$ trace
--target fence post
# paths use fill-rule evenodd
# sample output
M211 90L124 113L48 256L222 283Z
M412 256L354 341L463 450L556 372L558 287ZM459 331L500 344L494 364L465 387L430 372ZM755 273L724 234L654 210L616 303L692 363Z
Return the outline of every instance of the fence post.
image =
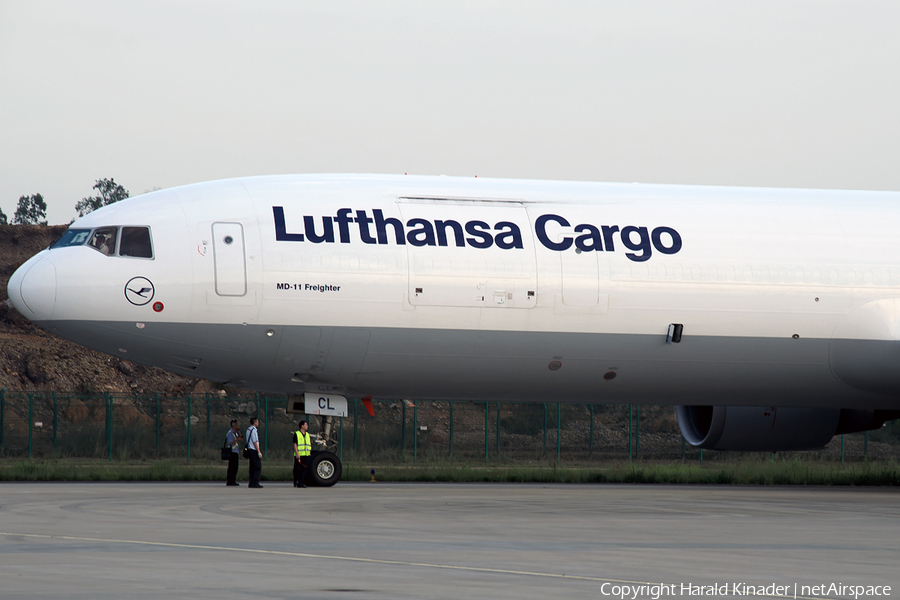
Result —
M593 444L594 422L594 406L592 403L589 407L590 416L589 441L589 455L592 455L593 451Z
M495 436L496 440L496 457L499 458L500 450L500 404L498 401L496 404L496 434Z
M401 418L401 446L402 452L405 452L406 432L405 424L406 420L406 400L401 400L402 413Z
M558 410L557 411L557 464L560 460L561 444L561 403L557 403Z
M53 434L52 441L53 449L55 450L57 446L57 439L58 417L58 411L57 396L56 391L52 392L53 402Z
M4 437L4 433L5 401L5 394L6 388L2 388L0 391L0 447L2 447Z
M417 460L417 437L418 431L417 412L418 400L414 404L414 464Z
M867 456L868 442L868 431L864 431L864 456ZM2 443L2 433L0 433L0 443ZM2 420L0 420L0 423L2 423Z
M160 416L161 410L159 394L158 392L155 393L156 405L156 447L157 457L159 456L160 446Z
M358 440L357 436L358 428L358 408L359 400L354 398L354 410L353 445L354 453L358 453Z
M209 394L207 391L205 394L206 405L207 431L206 441L206 445L208 448L210 444L211 430L211 418L210 403Z
M844 434L841 434L841 462L844 463L845 461L845 445Z
M192 410L191 399L192 401L191 395L188 395L187 400L187 462L190 463L191 453L191 414Z
M107 441L107 445L110 436L109 431L110 426L109 411L108 392L104 392L103 397L105 408L104 435L105 441ZM111 448L108 447L108 454L112 455L111 454Z
M635 426L635 457L639 456L639 450L640 428L640 405L637 405L636 412L637 410L637 415Z
M453 401L449 401L450 411L450 418L449 429L450 427L449 436L449 455L453 456L452 455L453 451L453 441L454 419L454 406Z
M339 459L343 461L343 415L340 418L340 424L339 445Z
M269 406L269 400L268 396L264 396L264 407L265 405L264 414L264 458L267 458L268 444L268 428Z
M485 462L488 462L489 430L489 404L486 400L485 405L485 410L484 414L485 422L485 430L484 428L485 436L484 448L485 452Z
M628 440L629 458L630 463L633 457L633 443L632 439L633 425L633 405L629 404L629 436Z
M33 459L32 458L33 442L32 438L33 434L33 394L29 394L29 408L28 431L29 460Z
M107 392L106 394L107 402L108 428L108 432L109 440L108 438L109 452L109 461L112 461L113 453L113 421L112 406L113 406L111 393Z
M543 405L543 456L546 456L547 450L547 406L546 401Z

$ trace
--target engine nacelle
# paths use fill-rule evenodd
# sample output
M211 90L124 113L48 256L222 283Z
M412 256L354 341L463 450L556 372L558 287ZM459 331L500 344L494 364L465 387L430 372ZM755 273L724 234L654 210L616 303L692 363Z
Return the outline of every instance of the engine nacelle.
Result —
M706 449L740 451L777 451L810 450L822 448L837 434L878 429L889 419L898 418L900 411L760 407L710 406L676 406L676 413L680 429L685 440L694 446Z

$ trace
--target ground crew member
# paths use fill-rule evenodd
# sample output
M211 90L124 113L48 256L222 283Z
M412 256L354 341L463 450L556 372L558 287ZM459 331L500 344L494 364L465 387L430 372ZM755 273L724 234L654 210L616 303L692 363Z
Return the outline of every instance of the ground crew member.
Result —
M307 487L304 483L305 476L309 463L309 459L311 452L311 443L309 434L307 433L308 427L307 421L299 421L298 426L299 430L294 432L293 437L293 446L294 458L293 471L294 487L303 488Z

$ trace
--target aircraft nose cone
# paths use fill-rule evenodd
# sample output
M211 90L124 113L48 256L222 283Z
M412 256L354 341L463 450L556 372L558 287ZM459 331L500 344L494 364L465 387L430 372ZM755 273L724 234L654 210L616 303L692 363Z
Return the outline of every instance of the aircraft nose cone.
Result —
M36 256L21 266L10 278L8 286L8 295L16 309L29 320L37 322L50 320L55 307L56 293L56 273L55 266L43 256Z

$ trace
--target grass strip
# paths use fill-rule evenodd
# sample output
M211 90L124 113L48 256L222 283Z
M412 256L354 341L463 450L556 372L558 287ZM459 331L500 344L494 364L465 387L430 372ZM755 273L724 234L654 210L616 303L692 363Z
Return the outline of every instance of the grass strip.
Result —
M532 465L483 465L461 464L379 465L345 464L342 479L346 481L369 481L374 468L376 481L389 482L604 483L760 485L900 486L900 465L895 461L847 464L806 462L799 460L783 461L749 461L709 465L673 463L640 463L588 466ZM168 460L129 462L58 460L18 460L4 459L0 464L0 481L225 481L225 463L201 462L190 463ZM292 481L290 466L263 463L263 481ZM238 478L247 481L246 464L242 464Z

